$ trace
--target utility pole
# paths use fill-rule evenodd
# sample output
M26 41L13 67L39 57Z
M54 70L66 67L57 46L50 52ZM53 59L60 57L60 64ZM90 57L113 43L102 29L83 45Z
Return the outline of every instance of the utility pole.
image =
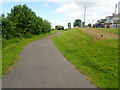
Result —
M118 15L120 12L120 0L118 3Z
M117 3L115 6L115 15L116 13L117 7Z
M86 11L86 7L85 5L84 17L84 27L85 25L85 21Z
M116 13L117 7L117 3L115 6L115 15ZM115 24L117 29L117 22ZM115 17L115 16L114 15L114 17Z

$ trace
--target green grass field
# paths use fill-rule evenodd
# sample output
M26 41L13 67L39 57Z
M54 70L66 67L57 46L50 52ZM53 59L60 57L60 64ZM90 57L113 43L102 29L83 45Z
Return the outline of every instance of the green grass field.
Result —
M33 36L33 37L29 39L25 38L16 38L8 40L3 40L2 45L3 43L2 48L2 76L0 76L1 77L8 73L8 72L12 70L15 65L15 62L19 60L19 58L18 54L23 50L24 46L25 46L30 43L41 38L55 33L60 32L57 30L53 30L51 33L43 34L39 36Z
M118 88L118 40L114 39L105 40L95 41L94 37L91 36L81 31L79 31L81 30L76 28L74 29L73 29L65 31L61 34L52 38L53 41L56 46L66 58L71 63L82 73L86 75L88 79L98 87L103 88Z
M118 34L120 34L120 29L114 29L106 28L108 29L102 28L96 28L96 29L104 31L113 33Z

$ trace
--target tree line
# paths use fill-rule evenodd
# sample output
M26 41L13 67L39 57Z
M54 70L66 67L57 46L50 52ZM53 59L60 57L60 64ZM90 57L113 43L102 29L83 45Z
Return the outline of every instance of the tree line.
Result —
M83 23L80 19L76 19L73 24L74 27L79 27L84 26L84 21ZM54 27L56 28L55 29L59 30L63 30L64 28L64 26L58 25ZM68 22L68 29L71 29L71 24L72 23Z
M6 39L11 39L11 38L23 36L24 37L29 38L33 35L38 35L44 33L50 32L51 30L51 23L49 21L45 20L42 18L38 16L37 17L34 11L33 11L24 4L25 5L17 5L13 7L15 8L11 9L11 12L9 13L7 13L7 17L6 18L4 14L1 14L2 22L2 37Z

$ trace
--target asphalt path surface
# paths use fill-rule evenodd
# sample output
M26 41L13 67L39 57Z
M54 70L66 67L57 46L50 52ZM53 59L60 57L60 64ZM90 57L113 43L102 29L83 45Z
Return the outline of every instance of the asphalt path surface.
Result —
M16 68L15 66L14 70L4 77L2 81L3 87L4 88L96 88L96 86L89 81L87 80L86 76L82 75L73 65L69 63L59 51L53 44L52 40L50 39L55 35L60 34L60 31L59 33L49 36L46 37L31 43L32 44L27 45L24 49L20 54L20 61L16 63Z

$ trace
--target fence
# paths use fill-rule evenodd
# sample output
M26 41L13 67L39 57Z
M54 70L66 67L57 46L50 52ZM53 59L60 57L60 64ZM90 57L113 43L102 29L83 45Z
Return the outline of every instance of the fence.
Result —
M120 29L120 24L112 24L111 23L110 28L115 28L113 29L117 28L115 29Z

